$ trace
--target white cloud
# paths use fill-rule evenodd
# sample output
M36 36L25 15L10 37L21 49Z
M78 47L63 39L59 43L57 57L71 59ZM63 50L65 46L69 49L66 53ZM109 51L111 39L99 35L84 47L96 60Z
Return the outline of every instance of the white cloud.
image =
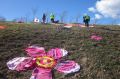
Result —
M94 8L97 12L105 17L118 18L120 18L120 0L101 0L96 2L96 6Z
M103 16L99 14L95 14L95 19L101 19L102 17Z
M88 7L88 11L92 12L96 12L96 9L94 7L90 7L89 9Z
M120 26L120 22L119 24L116 24Z

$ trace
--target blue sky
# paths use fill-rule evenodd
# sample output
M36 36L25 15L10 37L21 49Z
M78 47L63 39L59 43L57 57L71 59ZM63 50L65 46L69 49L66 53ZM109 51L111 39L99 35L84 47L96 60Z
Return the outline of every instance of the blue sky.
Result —
M51 12L55 14L56 18L57 19L59 20L60 19L59 15L61 15L65 10L66 14L65 21L68 22L74 22L76 21L76 17L79 16L79 23L82 23L82 17L84 13L86 13L90 15L92 19L93 17L94 19L94 13L89 11L88 12L88 8L95 6L97 0L0 0L0 16L3 16L8 19L6 20L11 20L15 18L26 17L27 17L31 20L33 18L33 14L32 10L35 9L37 10L36 15L40 20L42 18L42 14L48 12L46 13L51 13ZM110 22L114 19L108 18L101 18L103 19L99 19L98 23L104 23L102 24L106 23L104 24L108 23L112 23ZM91 20L91 23L93 23L93 20Z

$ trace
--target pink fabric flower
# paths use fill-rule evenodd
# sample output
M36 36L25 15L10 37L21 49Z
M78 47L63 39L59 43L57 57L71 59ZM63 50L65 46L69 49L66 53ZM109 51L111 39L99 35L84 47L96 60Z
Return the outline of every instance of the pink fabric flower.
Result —
M101 36L93 35L92 34L91 39L94 40L99 41L103 39Z
M21 71L30 69L34 69L32 73L32 77L31 75L30 79L52 79L52 75L51 70L54 69L58 70L59 72L67 74L72 73L79 71L80 67L77 63L71 60L64 61L60 61L60 60L62 57L67 55L69 53L65 50L60 48L50 49L52 50L48 51L48 53L45 53L45 51L43 47L33 46L29 46L29 47L24 50L26 50L28 55L32 57L17 57L7 62L7 65L9 69L14 70Z

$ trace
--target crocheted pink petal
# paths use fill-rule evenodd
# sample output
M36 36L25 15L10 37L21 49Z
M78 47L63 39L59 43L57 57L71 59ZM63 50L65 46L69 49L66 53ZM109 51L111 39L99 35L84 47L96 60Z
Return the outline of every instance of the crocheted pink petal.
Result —
M76 63L74 61L68 60L67 61L63 61L56 65L55 69L62 73L68 74L71 73L78 72L80 70L80 66Z
M54 48L56 49L50 49L52 50L48 51L47 55L50 56L54 57L56 59L60 59L62 57L67 55L68 53L66 50L58 48Z
M91 38L91 39L95 39L97 36L96 35L92 35Z
M15 70L20 71L30 69L34 66L33 65L32 58L30 57L17 57L13 59L8 62L7 63L8 68L11 70Z
M33 46L30 46L24 50L27 51L27 54L32 57L41 56L42 56L46 55L45 50L43 47Z
M51 69L40 68L38 67L34 69L31 77L29 78L32 79L52 79L52 76Z
M102 37L99 36L97 37L96 38L97 41L102 40Z

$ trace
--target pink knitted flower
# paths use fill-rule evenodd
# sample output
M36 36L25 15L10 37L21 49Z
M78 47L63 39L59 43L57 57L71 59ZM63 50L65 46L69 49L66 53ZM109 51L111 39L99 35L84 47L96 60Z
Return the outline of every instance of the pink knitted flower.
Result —
M30 46L24 50L28 51L27 52L27 54L31 57L17 57L7 62L7 65L9 69L14 70L21 71L31 69L33 69L32 76L31 75L30 79L52 79L52 75L51 70L54 69L58 70L59 72L67 74L72 73L79 71L80 67L81 66L77 65L79 64L71 60L64 61L60 61L60 60L62 57L67 55L69 53L66 50L59 48L52 49L46 53L43 47L34 46Z
M99 41L103 39L101 36L93 35L92 34L91 39L94 40Z

